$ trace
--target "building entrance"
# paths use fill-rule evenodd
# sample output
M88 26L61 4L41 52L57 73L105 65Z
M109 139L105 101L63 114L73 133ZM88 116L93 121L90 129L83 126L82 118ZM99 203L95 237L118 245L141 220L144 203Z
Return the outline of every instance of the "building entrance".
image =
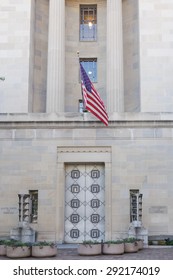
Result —
M85 240L95 240L99 241L104 240L105 232L105 179L104 164L66 164L65 185L65 243L79 243Z

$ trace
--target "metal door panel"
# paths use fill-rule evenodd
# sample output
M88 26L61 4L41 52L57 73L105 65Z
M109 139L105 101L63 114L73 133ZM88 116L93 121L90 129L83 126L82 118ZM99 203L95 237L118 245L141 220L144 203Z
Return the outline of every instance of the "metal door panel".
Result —
M66 176L65 199L65 242L72 243L78 243L84 240L95 240L99 241L104 240L105 230L105 219L104 208L105 204L104 199L104 165L100 164L81 164L77 165L76 164L72 165L66 165Z

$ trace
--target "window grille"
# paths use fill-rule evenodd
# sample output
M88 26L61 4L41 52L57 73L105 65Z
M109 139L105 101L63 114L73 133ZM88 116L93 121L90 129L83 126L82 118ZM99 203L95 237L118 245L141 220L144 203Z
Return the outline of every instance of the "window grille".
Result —
M80 61L86 72L92 83L93 81L93 83L97 82L97 58L81 58Z
M36 190L33 190L29 191L31 202L31 206L30 221L32 223L36 223L38 218L38 191Z
M32 190L28 192L30 193L24 194L18 194L19 202L19 222L24 223L22 222L31 223L37 223L38 215L38 191L36 190Z
M142 194L139 193L139 190L130 190L130 222L136 227L140 227L142 223Z
M97 33L97 6L95 5L80 5L80 41L96 41Z

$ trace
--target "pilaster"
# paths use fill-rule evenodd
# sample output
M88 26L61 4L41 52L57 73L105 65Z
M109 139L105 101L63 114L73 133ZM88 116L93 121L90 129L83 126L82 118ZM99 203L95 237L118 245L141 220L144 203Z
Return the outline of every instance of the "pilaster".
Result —
M49 26L48 49L48 63L47 86L47 113L53 113L64 112L64 95L65 73L65 0L50 0L49 7Z
M107 0L107 96L108 112L124 112L124 104L123 75L123 52L122 29L122 0Z

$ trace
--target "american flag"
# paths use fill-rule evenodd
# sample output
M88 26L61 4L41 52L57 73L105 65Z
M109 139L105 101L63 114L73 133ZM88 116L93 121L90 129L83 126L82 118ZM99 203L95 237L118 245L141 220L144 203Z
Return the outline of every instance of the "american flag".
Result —
M84 102L84 107L101 121L107 126L108 126L108 115L105 108L104 104L99 94L94 87L87 74L81 63L80 64L81 82L83 98Z

